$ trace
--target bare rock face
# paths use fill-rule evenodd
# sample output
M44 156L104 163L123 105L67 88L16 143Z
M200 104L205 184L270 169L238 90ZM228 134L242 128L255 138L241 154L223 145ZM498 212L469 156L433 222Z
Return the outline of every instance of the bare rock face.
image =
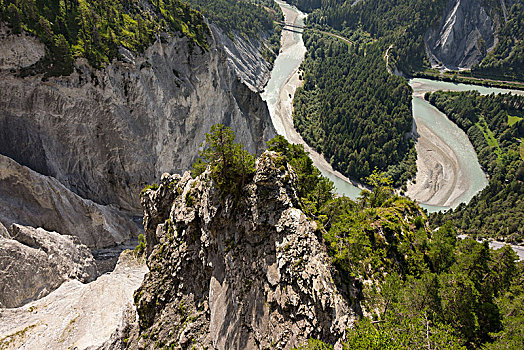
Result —
M260 41L242 37L238 35L232 41L226 34L213 24L210 24L219 41L223 43L230 65L234 68L236 75L240 77L243 83L247 85L252 91L261 91L267 82L270 76L271 65L263 57L261 53L262 45Z
M58 287L66 280L75 279L85 283L94 280L97 275L96 265L89 249L80 243L77 237L62 235L55 232L49 232L40 228L36 229L15 224L11 226L11 238L0 238L0 298L0 307L17 307L29 301L43 297Z
M36 38L25 33L17 35L12 34L9 28L8 28L2 23L0 23L0 70L16 69L22 67L27 67L35 63L45 56L45 45Z
M238 199L219 193L206 172L193 180L187 171L183 176L165 174L157 191L149 190L142 197L147 244L151 252L147 261L150 272L135 295L139 323L130 337L130 349L152 349L157 345L181 349L193 346L199 349L288 349L302 344L312 337L332 342L337 341L352 323L355 314L334 284L335 275L315 224L299 208L295 190L296 175L286 164L282 165L277 154L267 151L257 161L257 170L252 181L244 187L242 196Z
M487 52L495 46L496 42L496 32L501 20L499 13L491 6L480 0L450 0L439 28L430 28L426 34L426 47L428 55L433 65L437 65L441 64L448 68L454 69L461 68L469 68L478 63L486 56Z
M3 238L10 238L9 232L7 230L4 225L0 222L0 239Z
M129 215L124 214L112 206L103 206L82 198L69 190L55 179L51 177L41 175L30 169L19 164L5 156L0 155L0 217L0 221L7 227L14 223L36 227L41 227L49 231L54 231L67 235L77 236L82 243L92 248L98 248L116 245L138 236L141 230Z
M124 210L137 214L141 213L138 194L142 188L166 171L180 173L191 165L198 153L199 146L212 125L220 123L230 126L236 131L237 137L251 152L261 152L265 147L265 142L275 135L267 107L258 95L242 83L229 63L221 42L215 40L216 33L208 38L210 49L206 51L189 44L186 37L170 36L163 34L142 56L123 51L124 62L116 61L102 69L94 70L83 60L77 60L75 72L67 77L54 78L44 81L38 76L23 79L6 70L0 71L0 153L46 176L52 176L69 189L82 197L104 205L112 204ZM26 46L17 41L8 44L21 50Z

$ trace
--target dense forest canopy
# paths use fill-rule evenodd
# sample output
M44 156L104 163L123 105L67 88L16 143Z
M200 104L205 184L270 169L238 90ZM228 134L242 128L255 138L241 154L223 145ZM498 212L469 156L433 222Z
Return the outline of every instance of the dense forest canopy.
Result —
M384 57L383 45L356 34L350 38L354 44L350 45L340 40L312 31L305 31L304 40L308 50L301 68L304 72L304 85L296 91L294 102L294 124L308 144L324 155L334 168L351 177L359 179L367 176L376 168L390 172L398 187L416 173L415 163L416 159L413 141L409 137L412 127L411 100L411 90L405 79L389 73L386 68Z
M368 33L374 38L383 38L383 50L392 45L390 66L395 66L406 73L410 73L423 68L427 63L424 47L424 36L427 29L431 26L438 23L448 2L447 0L393 0L389 1L377 0L347 1L343 0L292 0L292 2L305 11L312 12L308 17L308 24L327 26L339 32L348 37L359 28Z
M304 36L308 52L302 67L304 71L304 86L296 92L294 105L295 109L294 122L297 129L309 144L324 155L336 169L351 177L359 179L369 175L376 168L390 173L396 186L401 186L416 173L416 154L413 143L409 137L412 126L411 103L411 91L405 79L393 75L387 68L396 67L407 73L420 69L426 65L423 38L427 27L439 20L447 1L404 0L392 1L365 0L360 2L336 0L294 0L293 3L303 10L310 11L307 22L311 29L307 29ZM348 38L353 43L349 46L325 35L317 34L319 30L327 30Z
M427 99L467 133L478 155L481 166L489 174L489 186L474 197L468 205L461 205L455 210L445 214L434 214L434 220L437 226L449 219L457 226L460 233L472 234L479 237L492 237L513 242L523 242L524 236L524 96L505 94L483 96L476 92L437 92L425 95Z

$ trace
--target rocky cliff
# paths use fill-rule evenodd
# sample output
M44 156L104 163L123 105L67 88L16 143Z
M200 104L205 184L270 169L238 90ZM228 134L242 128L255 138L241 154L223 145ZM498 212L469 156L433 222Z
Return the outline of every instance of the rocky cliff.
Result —
M497 29L505 22L506 12L506 3L510 6L517 1L511 0L490 1L474 0L449 0L448 5L439 26L428 30L425 37L427 54L433 66L443 66L450 69L469 68L480 62L497 43Z
M22 223L37 227L44 227L48 230L78 237L81 242L91 248L100 248L123 243L131 237L137 237L141 231L130 216L124 214L112 205L104 206L83 198L69 190L56 179L50 176L45 176L19 164L6 156L0 155L0 221L7 227L15 223Z
M129 346L133 349L152 349L158 346L179 349L192 347L199 349L286 349L303 344L309 338L317 338L334 343L341 338L346 328L352 324L355 314L335 284L336 276L321 240L321 234L314 223L299 209L296 194L296 176L291 167L279 164L279 154L267 151L257 160L255 176L244 188L240 199L222 195L214 186L207 172L194 179L186 172L183 176L164 174L158 189L145 192L142 197L149 255L147 261L150 270L141 286L135 293L138 316L138 323L131 334Z
M7 26L0 25L0 223L7 228L16 223L78 237L82 243L93 249L113 246L137 237L141 230L136 219L142 214L138 197L139 191L165 171L180 173L189 167L197 156L200 144L213 124L222 123L236 130L237 137L252 153L262 153L267 141L275 135L267 107L255 90L267 80L269 66L258 53L256 42L238 40L238 49L228 38L227 49L222 39L226 37L214 26L208 40L210 50L204 51L182 35L159 34L155 43L142 54L133 53L121 48L122 59L99 69L92 68L85 59L77 59L72 75L45 79L40 75L22 77L22 69L36 63L46 55L46 47L34 37L25 33L14 35ZM23 260L19 266L28 266L27 273L48 266L44 258L53 253L47 249L40 249L41 260L31 258L22 244L10 242L10 256L16 256ZM11 306L46 294L66 279L52 280L45 288L36 286L17 296L14 288L6 291L5 298L19 298L4 305ZM6 284L13 284L15 274L12 265L6 265ZM260 75L249 72L258 65ZM8 236L7 230L1 229L0 236ZM34 291L39 288L47 292L41 294ZM235 57L245 54L246 58Z
M0 153L42 174L51 176L82 197L104 205L113 204L127 211L139 213L138 193L143 186L166 171L180 172L190 166L197 154L199 146L210 126L219 122L234 127L239 139L252 152L260 152L269 138L274 134L267 108L261 99L241 82L227 61L227 56L220 42L210 38L210 50L205 52L188 44L188 38L163 35L142 56L123 51L126 62L116 61L101 70L92 70L84 60L77 60L75 72L70 76L43 81L40 76L21 78L12 73L12 65L25 46L12 39L2 44L5 52L12 52L12 57L4 57L5 66L11 69L1 71L0 90ZM20 65L30 65L26 58ZM42 55L32 54L35 60Z
M4 309L0 308L0 348L7 350L17 349L22 350L47 349L59 350L78 349L102 349L115 350L117 346L111 346L110 338L112 333L119 334L122 329L122 316L133 313L132 297L134 290L139 287L147 270L142 260L137 260L132 253L124 253L120 257L116 268L111 272L101 276L91 283L83 284L76 280L67 281L47 296L18 308Z

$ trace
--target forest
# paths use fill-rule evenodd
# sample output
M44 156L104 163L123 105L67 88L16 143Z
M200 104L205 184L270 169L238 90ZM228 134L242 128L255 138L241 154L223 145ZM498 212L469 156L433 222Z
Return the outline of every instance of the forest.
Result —
M306 29L304 39L308 52L302 65L304 84L296 93L294 103L294 124L308 144L324 155L334 168L347 176L358 179L368 176L375 168L387 172L392 178L396 187L400 187L416 174L416 152L409 136L412 127L411 104L411 91L405 79L392 74L387 70L393 66L409 74L427 65L423 39L426 28L437 21L447 1L400 0L393 3L372 0L353 3L339 0L297 0L292 2L304 11L309 11L307 23L312 29ZM351 46L320 33L320 29L327 30L345 37L351 41Z
M476 92L436 92L425 96L428 101L444 113L463 130L466 132L475 149L482 167L489 176L489 185L466 205L462 204L453 211L433 215L434 226L438 226L450 219L461 233L470 234L479 238L489 237L510 242L523 242L524 236L524 96L505 94L483 96Z
M405 79L388 73L383 56L382 46L356 36L351 38L356 44L349 45L345 42L313 31L305 31L304 41L308 50L302 66L304 84L295 94L293 119L295 127L301 134L307 143L323 155L332 164L335 169L350 177L360 179L369 175L375 168L389 172L398 187L416 173L416 155L413 142L408 135L412 131L411 90Z
M393 1L373 0L358 1L332 0L292 0L291 2L303 10L311 13L308 17L308 24L327 26L347 37L351 36L353 32L359 29L369 33L373 39L384 39L381 46L384 51L392 44L390 65L395 67L407 74L421 69L428 64L424 48L424 36L426 31L430 26L439 22L448 1L444 0L427 1L423 0L397 0Z

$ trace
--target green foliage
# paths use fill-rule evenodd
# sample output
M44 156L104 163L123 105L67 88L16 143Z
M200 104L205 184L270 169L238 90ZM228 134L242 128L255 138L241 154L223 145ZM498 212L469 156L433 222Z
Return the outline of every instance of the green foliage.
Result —
M185 203L187 207L189 207L193 206L194 202L194 199L191 193L192 192L187 192L187 193L185 197Z
M414 314L403 309L402 312L388 312L385 318L378 323L374 323L367 319L361 321L352 329L350 329L347 335L347 340L344 344L344 349L351 350L392 350L415 349L465 349L465 347L460 345L460 340L453 334L453 330L444 324L431 322L424 312Z
M143 196L147 190L151 189L152 190L157 190L159 187L160 186L156 183L152 183L151 185L146 185L142 190L140 193L140 196Z
M497 304L500 308L500 314L503 315L502 320L503 329L499 332L490 334L496 340L492 343L485 344L485 348L490 350L501 349L519 349L524 343L524 266L522 263L519 269L516 273L517 279L497 300Z
M492 341L502 339L514 345L523 333L524 326L518 324L519 311L515 311L518 317L503 321L503 307L521 309L503 297L519 283L522 265L518 266L516 253L508 246L496 251L490 250L486 241L483 245L471 239L457 240L451 221L432 232L420 207L407 199L396 196L391 190L391 181L382 173L376 171L367 179L374 187L373 191L363 191L357 203L344 197L332 199L322 207L317 217L325 230L324 238L328 253L339 274L339 284L345 285L354 284L359 285L359 281L369 281L363 288L361 302L367 310L374 313L372 319L363 319L348 333L345 348L350 349L369 349L444 348L461 349L465 346L475 348Z
M144 254L146 246L145 238L143 234L139 234L138 239L138 245L134 248L134 252L135 256L141 256Z
M5 0L0 3L0 18L8 22L15 33L25 30L37 36L46 45L48 52L43 60L23 71L22 74L44 73L48 76L67 75L72 72L73 58L85 57L93 67L100 67L119 57L118 49L122 46L132 51L142 51L154 41L158 32L181 32L190 39L190 45L197 45L207 50L207 37L209 30L201 15L179 0L149 1L112 0L106 1L97 0L61 1L35 0Z
M372 173L372 174L365 178L366 183L373 188L369 196L362 196L367 200L367 204L372 207L379 207L388 199L392 197L393 193L392 180L383 172L379 172L376 168Z
M323 342L319 340L313 339L308 339L308 343L295 349L296 350L333 350L333 346L330 345Z
M301 68L304 72L304 85L295 93L293 122L296 128L308 144L322 154L332 164L335 169L348 176L359 179L370 175L374 168L385 171L392 167L390 175L394 176L395 185L399 186L416 173L416 153L413 154L414 144L406 135L412 130L411 97L411 89L404 78L387 73L383 56L382 42L349 45L336 39L307 30L303 37L308 51Z
M382 39L381 48L383 53L391 45L393 45L390 54L390 65L398 68L408 74L427 66L424 43L424 35L429 27L438 23L448 2L447 0L392 0L388 1L380 0L349 1L343 0L291 0L294 4L307 11L313 11L308 17L308 24L316 24L328 26L348 37L358 30L362 30L370 34L374 39ZM361 69L366 67L360 65Z
M436 92L425 97L435 106L444 113L463 130L467 133L478 155L479 161L484 170L490 175L489 186L472 199L468 205L461 205L456 209L445 214L434 214L432 218L437 226L448 220L452 220L457 225L459 232L476 235L483 237L494 237L511 241L521 241L524 237L524 182L524 159L519 152L524 134L524 121L517 118L524 115L524 97L510 94L482 96L477 92ZM510 124L510 116L514 118Z
M305 151L303 145L291 144L283 137L279 135L268 142L268 150L281 153L282 157L282 164L287 163L292 166L298 178L298 185L297 194L303 206L303 208L310 216L316 216L321 208L333 198L334 184L328 179L322 176L319 170L313 164L312 160Z
M446 333L461 340L453 343L477 347L493 340L491 335L503 329L501 309L501 303L495 299L518 284L517 256L510 246L494 252L489 249L487 243L482 244L470 239L458 241L454 249L446 249L440 256L446 256L443 260L447 261L448 265L440 265L438 272L431 267L418 275L404 275L404 281L394 275L382 283L371 302L376 306L382 306L377 315L381 321L387 323L391 317L400 328L399 321L411 319L415 321L422 316L427 326L436 325L445 325ZM429 246L439 244L439 239L429 238ZM413 345L408 348L420 348ZM417 334L416 328L411 333ZM407 324L413 328L417 325Z
M418 228L410 222L416 217L425 215L415 203L400 197L392 196L379 207L370 207L366 194L372 193L368 191L363 193L359 203L355 203L344 197L338 198L321 210L321 222L327 231L324 237L328 249L328 253L332 258L334 263L343 277L382 280L384 271L416 275L426 268L424 257L428 232L422 227ZM339 207L334 210L335 205Z
M432 235L432 239L428 245L428 249L427 252L430 265L435 273L440 273L449 269L454 262L454 255L453 253L455 249L457 240L455 231L452 226L452 222L447 222L446 224L438 228Z
M254 174L255 168L255 160L254 156L247 152L240 143L234 143L235 138L235 134L233 130L220 124L216 124L211 127L210 133L206 134L206 142L202 145L203 150L199 152L200 158L194 163L192 172L193 176L197 176L201 174L209 167L211 177L220 191L238 196L248 179Z

